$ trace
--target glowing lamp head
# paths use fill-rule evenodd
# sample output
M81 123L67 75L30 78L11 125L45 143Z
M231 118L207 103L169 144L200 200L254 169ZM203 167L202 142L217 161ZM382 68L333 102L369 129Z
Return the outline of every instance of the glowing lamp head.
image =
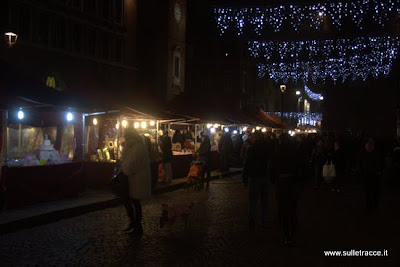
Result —
M124 128L126 128L128 124L129 123L125 120L121 120L123 121L121 123Z
M234 129L233 134L237 134L238 132L239 131L235 130Z
M134 128L139 128L139 122L135 122L134 124Z
M24 112L21 110L19 110L17 114L18 119L21 120L24 118Z
M261 129L261 127L257 126L256 129L257 131Z
M70 112L69 111L66 115L66 116L67 121L72 121L73 119L73 114Z
M283 94L286 90L286 85L280 85L280 89Z
M18 35L16 33L12 32L6 32L4 33L5 39L9 47L11 47L16 44L18 37Z
M119 129L119 124L118 122L115 126L116 129Z
M210 129L212 126L212 124L207 124L207 128Z
M154 126L155 125L155 121L150 121L149 125L150 123L150 126Z
M297 90L296 93L296 95L300 95L301 93L301 92Z
M243 131L246 132L248 128L246 126L245 128L244 126Z
M97 118L94 118L93 121L93 125L95 125L95 127L98 123L98 122Z
M141 121L141 127L142 129L146 129L147 127L147 122L143 121L142 123Z
M213 127L215 128L217 128L221 125L217 124L214 124Z
M216 129L214 128L210 128L210 132L213 133L217 132L216 131Z
M225 127L227 128L224 128L224 130L227 134L229 132L229 128Z
M262 131L264 133L268 130L266 128L262 128L261 132Z
M320 96L320 99L321 101L325 99L324 98L323 96Z

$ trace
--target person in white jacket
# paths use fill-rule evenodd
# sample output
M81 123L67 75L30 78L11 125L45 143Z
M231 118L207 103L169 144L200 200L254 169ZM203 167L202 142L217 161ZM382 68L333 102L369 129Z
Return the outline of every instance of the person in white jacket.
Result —
M141 201L151 197L151 176L149 156L144 140L135 129L129 128L126 129L124 134L125 140L122 151L121 160L121 171L128 176L129 188L129 199L126 199L124 205L130 218L130 223L126 231L134 233L141 234L143 233L142 220L142 210ZM134 207L134 211L133 213L132 203Z

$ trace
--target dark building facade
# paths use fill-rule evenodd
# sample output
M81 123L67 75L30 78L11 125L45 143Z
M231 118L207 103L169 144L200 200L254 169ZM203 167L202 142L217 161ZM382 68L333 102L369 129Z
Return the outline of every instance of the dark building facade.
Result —
M193 94L207 94L211 101L216 98L224 102L228 102L237 108L242 108L248 106L258 106L267 110L280 110L279 85L275 88L273 83L267 78L259 79L256 67L247 50L247 38L229 35L223 36L218 35L215 18L213 16L213 9L219 5L219 1L208 1L192 0L188 6L187 47L188 47L186 65L187 63L187 91Z
M186 11L187 5L186 0L179 0L157 1L139 0L138 3L138 64L139 68L138 83L139 90L145 92L151 92L153 98L157 99L161 104L171 100L176 96L185 91L185 71L186 49L186 20L187 16Z
M137 72L136 45L137 19L137 5L136 0L59 0L55 1L45 0L4 0L1 5L6 16L2 23L3 28L11 27L18 35L17 45L11 48L1 45L1 59L57 90L75 91L79 92L84 91L91 94L104 92L108 93L113 92L116 98L122 99L136 88Z

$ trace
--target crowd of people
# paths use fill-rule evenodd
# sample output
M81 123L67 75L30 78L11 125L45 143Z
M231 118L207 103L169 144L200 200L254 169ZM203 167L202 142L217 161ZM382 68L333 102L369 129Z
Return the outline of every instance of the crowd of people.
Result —
M285 244L289 245L293 243L297 219L297 204L303 184L309 180L315 190L326 189L340 193L345 183L354 183L360 185L364 192L364 208L367 214L374 213L379 207L380 194L383 177L389 182L396 182L400 173L400 163L399 159L400 149L400 138L396 139L394 143L389 143L384 140L377 140L367 135L337 135L330 133L303 135L292 137L285 133L276 138L272 133L255 132L247 134L241 150L240 157L243 162L243 183L248 184L249 226L250 231L254 231L256 227L256 218L259 218L259 227L266 227L266 220L267 216L277 217L277 221L281 224ZM323 177L323 167L332 163L335 167L336 175L328 180ZM277 212L276 214L269 214L268 208L268 194L272 194ZM256 209L258 201L260 205L260 215L256 217Z
M361 184L365 194L365 209L367 213L373 212L379 208L380 188L384 171L388 175L384 177L395 178L400 172L400 138L396 139L394 143L390 143L375 139L369 136L357 135L336 135L329 133L290 136L284 132L277 137L273 134L256 131L252 133L248 132L236 136L232 139L230 134L226 133L221 136L218 147L220 155L221 171L225 171L233 164L243 166L243 182L248 188L248 199L249 231L255 231L258 217L260 227L266 227L269 214L268 205L268 194L272 193L275 199L277 211L275 215L282 228L285 244L289 245L293 243L296 230L297 218L297 204L302 186L309 179L315 189L326 188L335 192L340 193L346 183L353 182ZM125 141L121 161L121 170L128 176L129 186L129 199L124 200L124 204L131 222L126 229L140 233L144 232L141 223L142 215L141 200L149 198L151 194L152 184L152 173L157 171L151 163L156 156L152 154L149 144L133 129L125 131ZM200 147L197 152L203 165L208 188L210 175L210 156L211 148L210 139L206 134L202 134ZM160 140L161 160L166 170L170 169L172 157L171 146L171 138L165 133ZM335 164L336 174L331 183L326 183L323 176L323 166L329 163ZM166 173L167 182L171 182L172 174ZM259 201L261 214L257 217L257 205Z

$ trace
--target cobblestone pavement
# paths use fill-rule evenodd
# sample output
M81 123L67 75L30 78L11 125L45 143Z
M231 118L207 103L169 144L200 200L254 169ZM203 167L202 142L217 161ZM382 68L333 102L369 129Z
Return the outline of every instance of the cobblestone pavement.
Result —
M255 232L248 232L247 209L247 191L237 176L214 180L208 190L199 191L189 190L179 190L155 196L151 200L144 203L144 223L145 233L142 238L132 236L121 231L128 222L124 211L121 206L94 212L54 223L0 236L0 266L172 266L400 266L399 249L400 226L399 209L400 197L392 187L383 200L381 212L374 215L365 215L363 211L362 193L358 188L348 186L342 193L333 193L326 189L314 190L307 185L303 188L299 205L299 227L295 247L285 247L281 246L281 232L279 226L273 222L273 200L269 201L271 205L270 227L266 229L257 228ZM186 227L183 220L177 219L174 224L159 229L160 203L177 204L187 204L196 201ZM388 250L389 257L351 257L343 258L324 257L323 250Z

